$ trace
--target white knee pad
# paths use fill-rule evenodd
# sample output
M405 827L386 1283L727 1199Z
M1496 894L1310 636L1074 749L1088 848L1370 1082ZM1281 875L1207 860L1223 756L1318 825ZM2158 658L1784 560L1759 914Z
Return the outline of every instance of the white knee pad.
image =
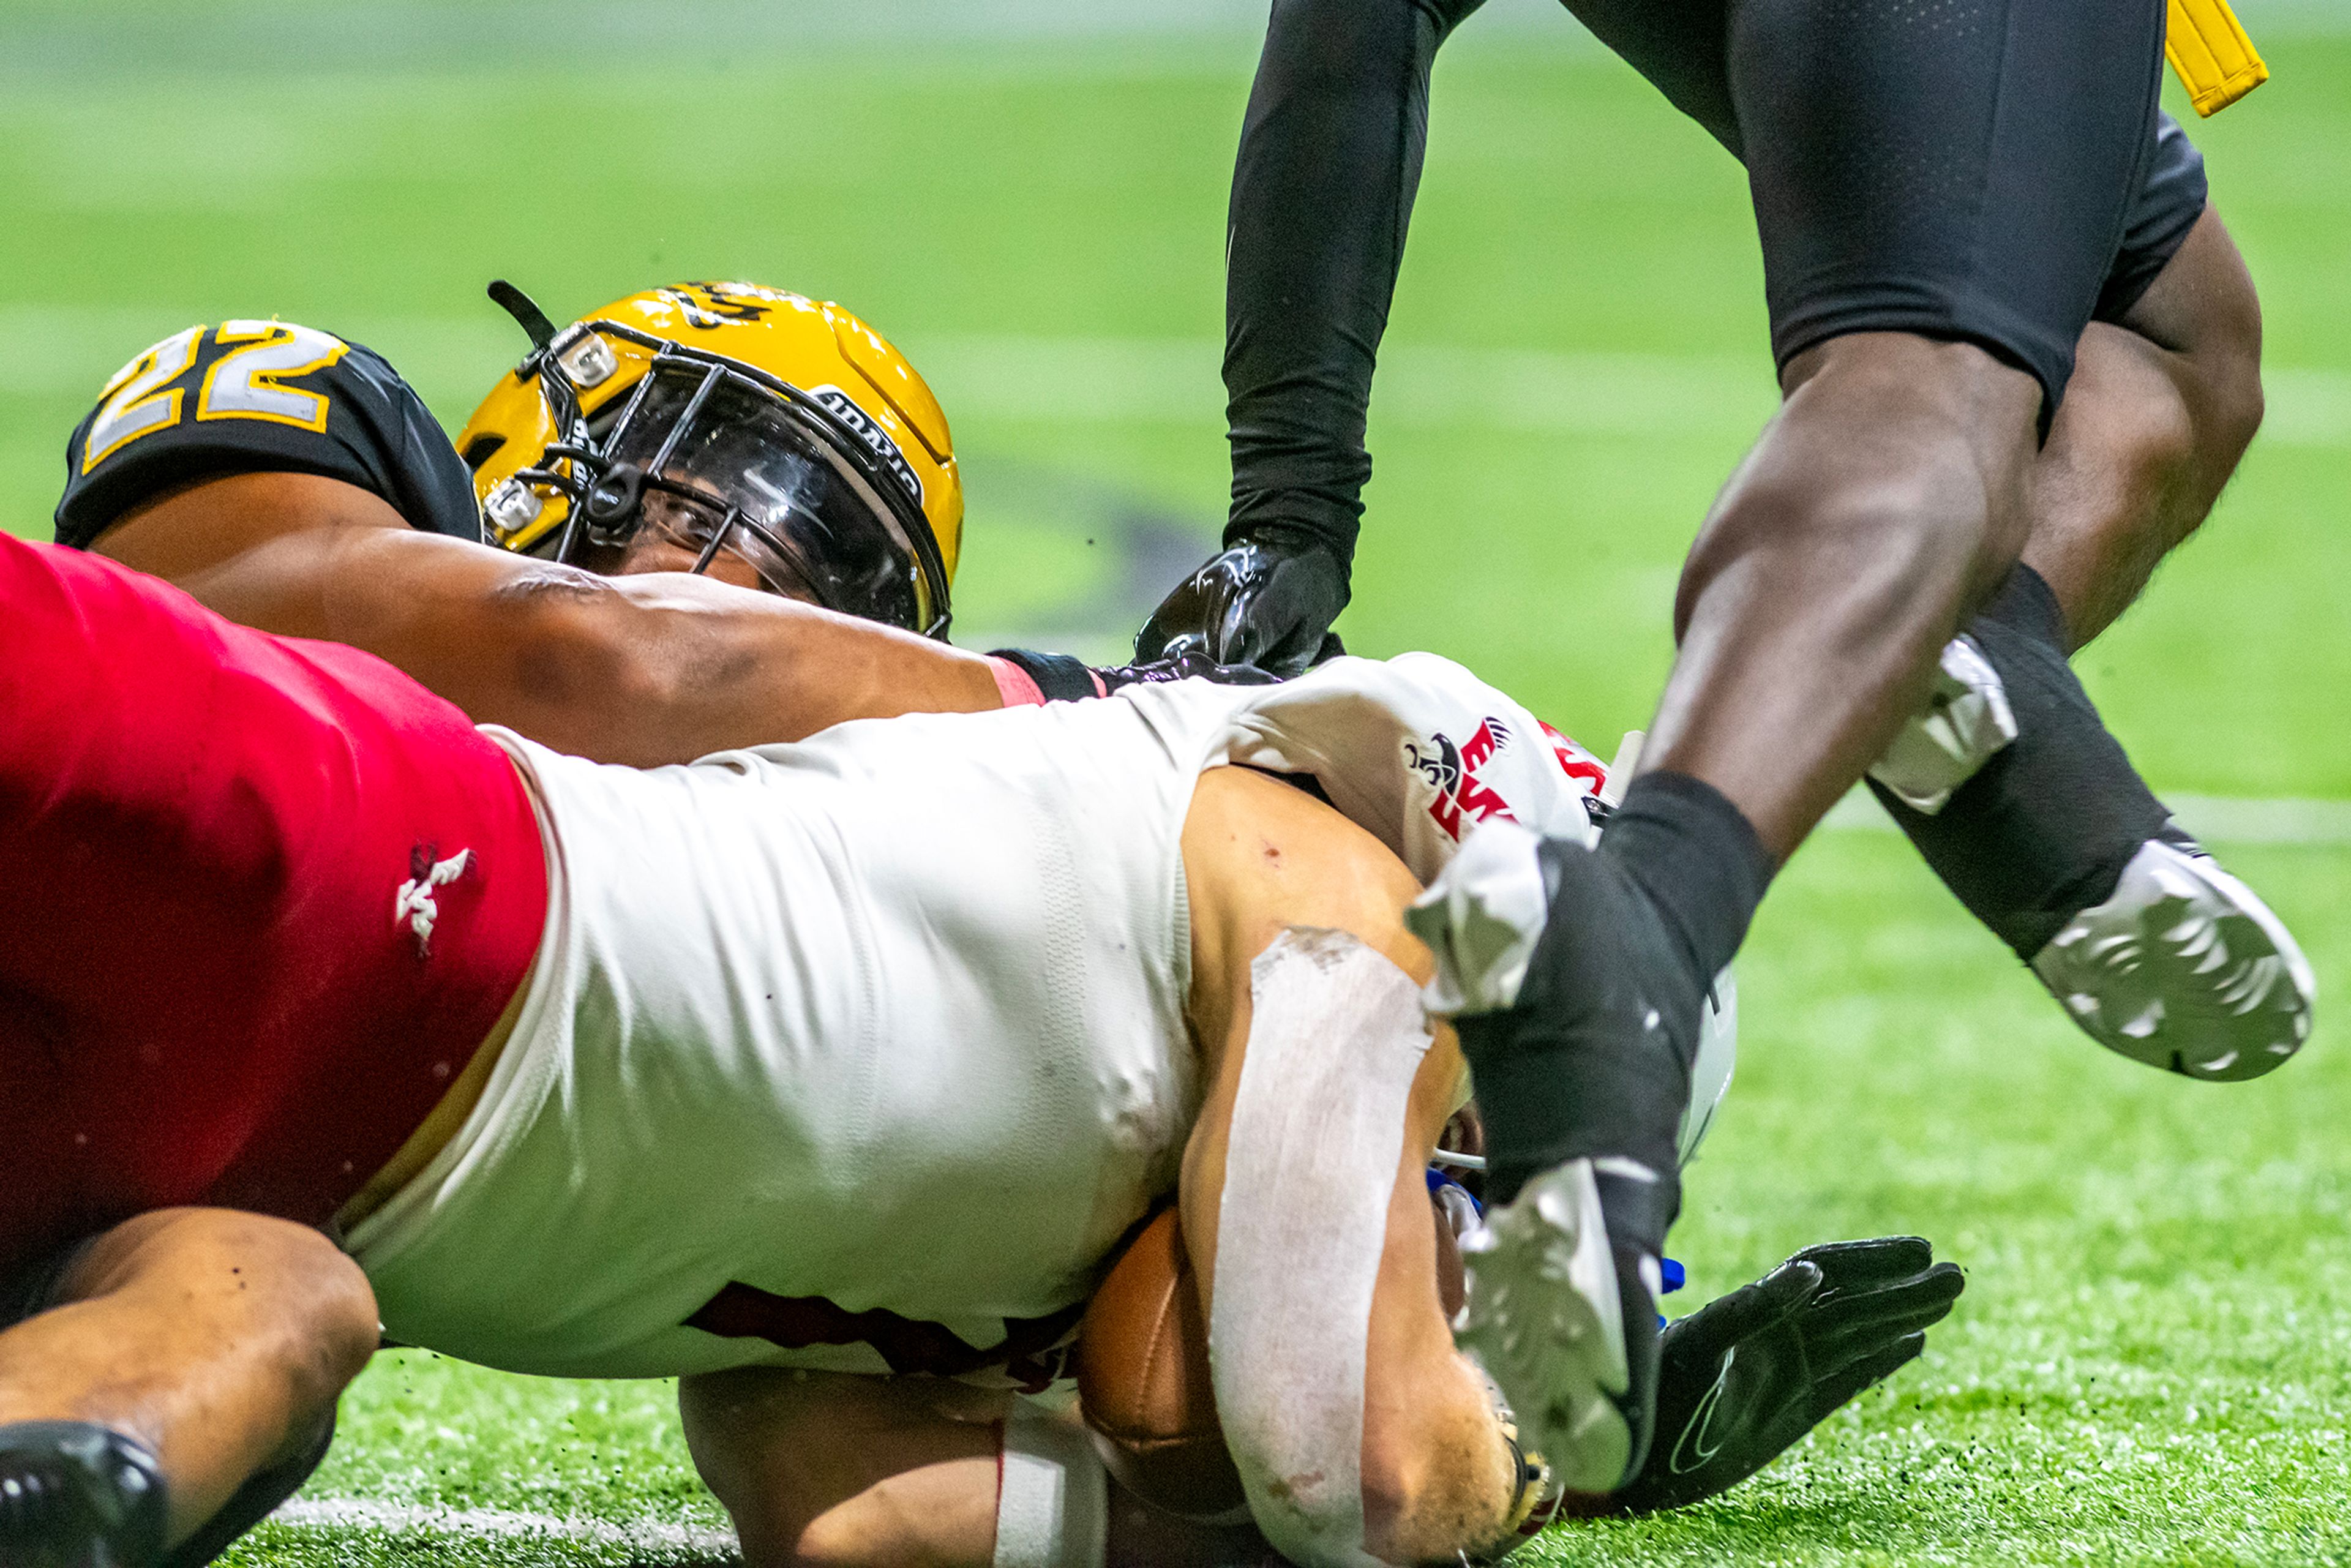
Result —
M1019 1400L1004 1424L996 1540L991 1568L1103 1568L1108 1531L1108 1475L1087 1436L1078 1425Z
M1252 965L1252 1022L1231 1124L1216 1249L1209 1347L1217 1409L1256 1521L1274 1547L1304 1568L1366 1568L1361 1472L1368 1326L1412 1083L1431 1039L1414 981L1391 961L1345 932L1296 929L1283 933Z

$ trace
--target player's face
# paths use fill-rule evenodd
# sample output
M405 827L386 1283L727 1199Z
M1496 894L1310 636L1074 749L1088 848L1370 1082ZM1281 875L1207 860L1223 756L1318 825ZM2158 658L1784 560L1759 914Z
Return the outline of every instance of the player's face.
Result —
M617 553L618 559L608 568L600 568L608 575L632 575L664 571L691 572L697 554L669 539L641 536ZM775 582L738 554L723 547L713 558L703 574L712 579L758 591L775 592L807 603L818 603L817 596L786 567L778 565L776 575L791 577L789 585Z
M605 558L586 563L604 575L632 575L664 571L692 572L705 538L694 525L702 522L694 510L662 491L648 491L643 498L644 522L624 545L599 553ZM761 551L758 564L732 546L722 545L705 568L704 575L737 586L773 592L813 605L820 601L793 563L771 551Z

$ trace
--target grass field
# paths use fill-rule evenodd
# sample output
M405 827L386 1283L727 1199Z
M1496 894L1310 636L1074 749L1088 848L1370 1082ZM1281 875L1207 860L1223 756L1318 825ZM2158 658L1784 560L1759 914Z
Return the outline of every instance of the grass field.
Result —
M0 525L37 537L55 497L65 435L107 373L153 338L199 319L279 313L366 340L408 371L453 429L522 343L479 290L509 276L563 318L653 280L747 275L851 302L927 369L956 423L972 502L960 622L1104 653L1216 532L1225 479L1217 371L1224 187L1255 45L1205 2L1200 27L1068 40L824 24L811 47L756 7L544 7L444 4L0 4ZM1702 1297L1818 1239L1915 1229L1969 1269L1970 1289L1923 1361L1730 1498L1672 1519L1555 1531L1540 1549L1553 1563L2351 1562L2351 1071L2337 1015L2351 977L2351 30L2330 37L2309 5L2263 37L2276 82L2198 134L2268 305L2273 419L2237 485L2140 609L2083 658L2095 695L2158 788L2213 797L2331 800L2297 831L2258 810L2231 817L2283 841L2223 846L2304 937L2333 1005L2303 1060L2253 1085L2200 1087L2149 1072L2086 1044L1888 833L1834 831L1806 848L1770 899L1743 964L1744 1062L1676 1237ZM1429 647L1463 658L1601 749L1644 718L1669 656L1666 615L1679 557L1711 493L1772 404L1756 258L1738 171L1614 62L1517 13L1475 23L1440 68L1428 171L1373 427L1380 466L1347 633L1359 652ZM405 1352L383 1357L345 1400L342 1440L292 1514L239 1549L242 1563L675 1563L723 1554L722 1518L686 1465L666 1385L570 1385L499 1377Z

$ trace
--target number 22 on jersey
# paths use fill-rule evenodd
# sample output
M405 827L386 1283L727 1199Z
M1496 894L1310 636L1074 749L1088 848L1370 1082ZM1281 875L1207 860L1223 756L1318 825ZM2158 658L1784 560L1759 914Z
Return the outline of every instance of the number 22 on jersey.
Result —
M165 338L130 361L108 382L86 440L80 470L85 475L129 443L181 422L186 388L175 385L205 353L207 331L214 351L196 398L195 420L253 419L286 423L316 431L326 428L330 404L327 395L285 385L287 382L333 365L348 352L348 345L331 334L291 323L245 319L225 321L214 329L199 324Z

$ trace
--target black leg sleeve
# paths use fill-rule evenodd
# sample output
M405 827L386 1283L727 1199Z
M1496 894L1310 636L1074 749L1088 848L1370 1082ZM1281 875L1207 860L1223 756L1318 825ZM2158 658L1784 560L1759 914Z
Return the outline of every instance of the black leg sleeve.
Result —
M1424 159L1429 71L1438 44L1483 0L1276 0L1238 149L1228 220L1227 385L1234 481L1228 545L1291 531L1351 560L1371 463L1363 443L1370 386Z
M2020 562L1990 603L1965 626L2001 679L2017 723L2018 737L1956 790L1941 811L1930 817L1910 809L1873 779L1868 784L1931 867L1965 905L2027 963L2080 911L2111 897L2129 861L2151 839L2167 834L2169 813L2145 784L2104 724L2065 656L2063 612L2044 580Z

